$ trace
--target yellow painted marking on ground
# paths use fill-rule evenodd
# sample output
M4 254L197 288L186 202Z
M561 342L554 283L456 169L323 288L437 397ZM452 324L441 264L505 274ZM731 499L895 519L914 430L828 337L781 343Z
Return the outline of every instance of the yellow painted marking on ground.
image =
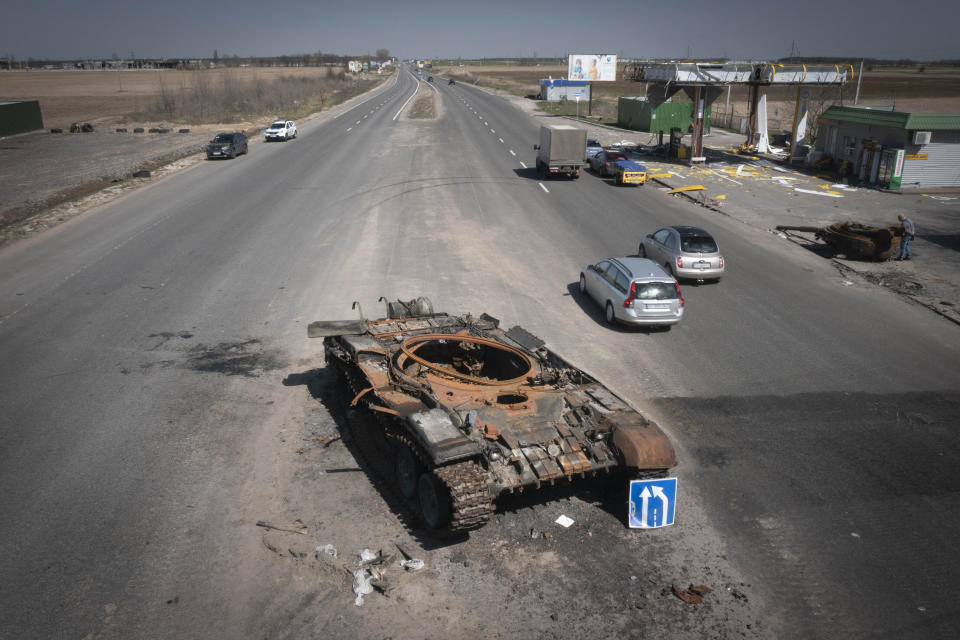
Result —
M669 172L664 172L666 173L649 174L648 177L651 178L658 178L667 177L672 175L674 175Z
M690 185L682 187L673 189L667 192L667 194L671 194L680 192L697 191L702 190L706 190L706 187L699 185Z
M826 193L833 195L842 195L841 193L836 191L830 190L826 190Z
M728 196L724 195L718 195L714 198L718 200L724 200Z

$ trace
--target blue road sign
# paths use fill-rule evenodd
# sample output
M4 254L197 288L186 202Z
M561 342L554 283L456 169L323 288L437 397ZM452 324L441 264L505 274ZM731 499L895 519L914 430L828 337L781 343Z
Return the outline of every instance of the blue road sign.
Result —
M582 93L580 92L576 92L575 91L574 96L578 98L582 96Z
M677 478L664 478L653 480L631 480L630 487L628 509L628 524L630 528L655 528L673 525L676 507L677 489Z

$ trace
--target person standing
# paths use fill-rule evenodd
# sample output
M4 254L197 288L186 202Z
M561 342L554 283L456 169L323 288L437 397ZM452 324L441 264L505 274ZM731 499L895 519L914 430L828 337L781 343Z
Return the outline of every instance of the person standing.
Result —
M900 213L897 218L904 229L904 233L901 239L899 257L896 259L900 261L906 260L910 260L911 255L910 248L910 242L915 238L915 227L913 222L902 213Z

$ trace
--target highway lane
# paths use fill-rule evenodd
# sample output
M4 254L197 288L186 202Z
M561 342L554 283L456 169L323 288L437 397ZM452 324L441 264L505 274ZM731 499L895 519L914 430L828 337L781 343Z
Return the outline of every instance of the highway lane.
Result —
M294 418L316 400L284 380L320 365L323 350L304 339L304 325L314 319L351 317L354 299L372 316L378 297L431 296L439 310L486 312L530 330L655 416L671 432L680 451L684 506L682 521L671 531L625 536L614 514L596 524L608 545L558 549L564 582L543 566L533 578L512 577L521 586L546 575L563 585L551 591L569 609L597 610L614 602L604 621L582 620L564 629L627 631L636 623L620 599L627 592L604 584L625 570L614 558L632 557L645 574L674 580L707 578L690 563L710 564L711 576L752 583L748 606L729 599L690 619L665 598L646 604L649 628L671 638L703 628L761 636L773 629L808 638L831 628L853 633L875 610L857 610L851 585L861 580L890 602L883 573L842 575L843 563L828 564L816 531L832 514L800 510L797 489L821 443L803 429L813 404L830 416L813 433L832 438L832 464L856 471L889 467L908 496L915 487L905 463L894 460L897 431L884 431L893 452L872 446L863 458L855 445L872 435L854 394L912 394L913 402L958 386L956 329L881 290L851 285L819 259L646 187L620 190L592 176L540 184L531 168L537 126L501 100L465 85L438 85L444 116L425 122L393 117L416 89L412 75L402 72L372 99L336 118L306 125L298 141L258 146L237 161L206 163L0 255L0 351L4 420L0 428L4 570L1 626L37 636L238 637L251 629L283 635L324 623L331 635L376 636L379 623L338 607L350 599L342 586L323 607L288 603L293 584L265 590L256 578L276 576L250 523L297 505L299 515L341 513L327 531L363 545L390 538L398 523L378 512L378 494L342 476L315 477L296 465ZM716 234L728 258L729 276L718 285L685 288L689 315L669 334L607 329L596 309L574 292L579 268L590 260L634 251L641 234L676 221L704 225ZM469 596L501 597L500 586L475 565L438 600L469 624L483 623ZM952 495L946 469L958 460L948 431L911 523L943 511ZM465 544L467 554L502 545L551 507L536 505L490 525ZM521 631L529 615L550 621L551 604L524 592L506 604L505 630ZM797 623L828 605L811 597L828 584L838 593L829 625L805 635ZM942 400L924 413L927 431L941 430L951 404ZM933 586L909 574L910 586L925 593L958 573L950 557ZM405 624L438 604L413 599L406 611L386 610ZM895 524L865 558L889 556L901 525ZM857 484L841 496L848 507L869 496ZM911 537L928 559L942 541ZM908 604L892 608L886 620L909 621ZM438 564L459 551L441 547L433 552ZM585 518L597 509L575 503Z
M234 379L279 367L278 339L265 330L280 308L283 328L299 347L305 331L291 320L303 313L303 294L317 284L313 255L337 243L339 198L330 198L315 175L330 175L349 192L361 192L370 180L330 151L344 146L343 117L316 127L308 124L296 142L254 146L250 154L228 162L208 162L62 227L36 242L23 244L4 253L0 355L3 383L2 512L10 531L3 544L5 594L15 589L21 600L5 599L1 628L23 630L22 637L82 636L102 622L105 604L119 605L120 635L150 637L167 600L183 588L165 583L209 563L213 546L186 544L191 532L211 526L212 513L229 520L230 490L249 472L233 466L256 441L258 427L269 422L266 403L228 392ZM376 93L385 103L371 116L377 98L344 114L368 122L375 116L387 123L414 87L401 81ZM206 595L201 604L229 607L198 574L196 589ZM231 426L226 435L217 430L221 423ZM180 637L194 635L188 625ZM236 416L249 405L250 415ZM217 547L228 551L229 539Z
M553 281L549 291L567 284L575 301L570 273L578 264L612 253L633 253L640 236L666 223L695 224L712 230L727 256L728 276L718 285L686 286L687 316L669 335L616 330L596 339L602 319L591 303L540 306L559 311L523 322L562 350L603 369L602 377L653 414L672 432L682 451L681 478L697 488L710 522L740 568L762 584L767 615L780 637L953 637L959 626L949 606L937 605L937 593L960 575L960 559L943 533L956 529L954 468L959 460L954 415L958 403L957 328L877 287L852 282L816 256L781 245L774 237L690 205L681 207L648 185L643 190L617 189L590 175L576 182L549 182L552 219L544 228L546 238L563 235L562 253L533 247L538 278ZM874 595L866 606L859 599L864 589ZM483 114L494 120L492 99ZM594 328L580 321L587 315L596 320ZM657 392L672 398L652 401ZM590 336L570 344L570 336Z

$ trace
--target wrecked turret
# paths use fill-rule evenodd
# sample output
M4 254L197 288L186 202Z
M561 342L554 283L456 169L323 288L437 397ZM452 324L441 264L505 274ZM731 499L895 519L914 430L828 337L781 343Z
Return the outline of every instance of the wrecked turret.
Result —
M455 534L482 526L491 517L497 496L580 479L600 478L625 470L635 477L662 477L677 464L673 447L661 429L597 381L547 348L543 341L517 326L504 332L495 317L435 313L427 298L388 303L386 319L312 322L307 330L310 337L323 337L326 359L342 376L352 392L351 405L367 409L377 419L358 437L360 449L382 460L398 490L432 531Z

